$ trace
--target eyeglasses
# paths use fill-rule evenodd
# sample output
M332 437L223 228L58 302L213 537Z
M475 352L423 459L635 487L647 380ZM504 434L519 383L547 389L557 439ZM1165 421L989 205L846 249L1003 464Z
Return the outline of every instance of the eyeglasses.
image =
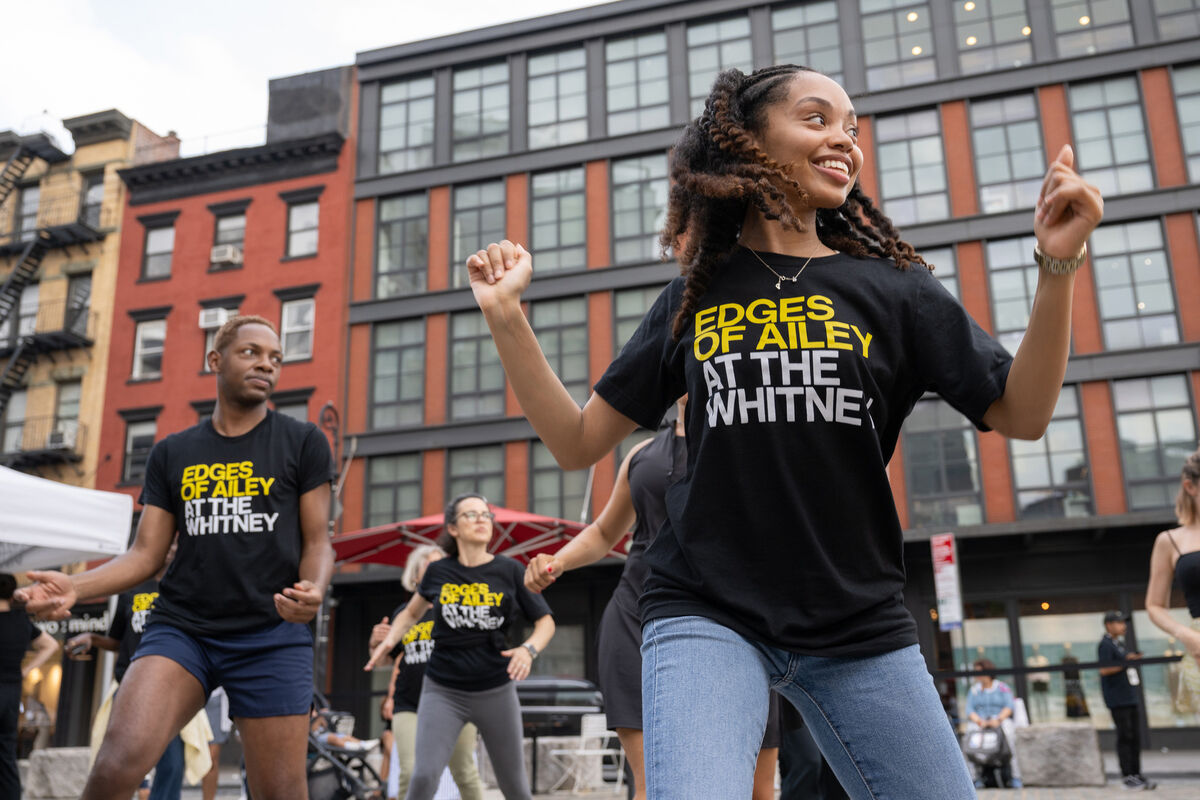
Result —
M490 521L495 519L495 514L489 511L484 511L468 510L457 515L456 519L462 518L466 518L468 522L475 522L481 519Z

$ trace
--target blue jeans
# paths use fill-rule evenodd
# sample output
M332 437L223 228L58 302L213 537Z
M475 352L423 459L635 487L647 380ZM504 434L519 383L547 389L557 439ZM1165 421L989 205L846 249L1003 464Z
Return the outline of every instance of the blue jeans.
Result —
M796 706L829 764L852 800L963 800L976 797L973 782L917 645L873 657L837 658L798 655L756 643L705 617L686 616L654 619L644 625L642 647L645 763L648 800L692 800L702 797L720 800L749 796L768 711L768 686Z
M184 776L184 745L180 736L175 736L167 746L162 756L156 765L149 800L179 800Z

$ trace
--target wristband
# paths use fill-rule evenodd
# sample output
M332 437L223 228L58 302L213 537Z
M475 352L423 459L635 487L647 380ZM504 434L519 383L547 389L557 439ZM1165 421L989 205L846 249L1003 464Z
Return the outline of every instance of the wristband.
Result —
M1070 274L1074 272L1082 265L1087 253L1086 242L1077 255L1071 258L1063 259L1050 256L1044 253L1039 246L1035 244L1034 255L1035 261L1040 268L1051 274L1057 275Z
M531 661L536 659L538 657L539 653L538 649L533 644L526 642L520 646L527 650L531 657Z

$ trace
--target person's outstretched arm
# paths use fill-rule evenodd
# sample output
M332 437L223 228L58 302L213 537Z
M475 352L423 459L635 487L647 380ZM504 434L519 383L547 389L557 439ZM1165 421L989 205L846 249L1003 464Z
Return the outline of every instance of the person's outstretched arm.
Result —
M538 554L526 567L525 586L531 591L540 592L547 588L564 572L591 564L605 557L620 540L632 527L636 519L628 478L629 465L634 455L652 441L648 439L634 447L621 464L613 490L604 508L596 520L585 527L583 531L554 554Z
M532 257L522 246L506 240L491 245L466 259L471 289L493 336L502 365L522 409L535 431L564 470L582 469L596 463L636 427L636 423L618 412L594 393L581 410L549 365L521 308L521 295L528 286L532 275Z
M30 661L22 666L22 677L26 676L29 672L45 663L59 648L58 642L49 634L43 631L32 642L30 646L34 653Z
M387 654L398 644L406 632L414 626L433 605L418 593L414 593L402 612L398 614L391 624L390 631L374 649L368 662L364 667L364 671L370 671L387 658Z
M1053 413L1062 384L1069 354L1072 298L1075 273L1056 275L1040 269L1028 327L1012 363L1003 395L992 403L982 419L985 424L1004 435L1021 439L1039 439L1044 433ZM1103 199L1098 189L1085 181L1073 170L1074 156L1069 145L1064 145L1045 177L1035 211L1034 230L1041 251L1052 258L1071 259L1081 252L1088 238L1103 216Z
M31 571L27 574L35 583L14 592L14 599L25 606L26 610L40 619L60 620L69 617L71 608L79 598L103 597L129 589L148 579L161 569L176 531L174 514L155 505L145 505L140 518L134 543L129 550L98 567L81 573L69 576L57 571Z

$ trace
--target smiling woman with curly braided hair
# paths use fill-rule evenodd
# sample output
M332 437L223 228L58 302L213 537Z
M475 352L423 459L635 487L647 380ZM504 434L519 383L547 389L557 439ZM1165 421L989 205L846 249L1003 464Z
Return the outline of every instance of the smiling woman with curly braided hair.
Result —
M688 392L687 473L667 493L667 519L644 555L648 570L641 599L644 736L648 798L748 797L767 710L766 686L785 696L797 709L851 798L973 798L973 786L918 647L915 623L903 605L903 537L886 470L904 419L925 392L936 392L981 428L1028 440L1042 436L1054 408L1068 356L1073 272L1085 258L1084 244L1102 216L1102 197L1075 173L1069 146L1048 167L1033 221L1041 273L1027 332L1015 358L978 327L857 184L864 163L853 104L838 83L810 69L784 65L745 74L733 69L719 74L701 116L686 127L671 155L672 185L662 243L671 249L683 272L664 291L580 410L543 357L519 302L532 274L532 256L508 240L490 245L467 260L471 286L525 415L565 470L589 466L607 453L638 424L653 429L674 399Z

